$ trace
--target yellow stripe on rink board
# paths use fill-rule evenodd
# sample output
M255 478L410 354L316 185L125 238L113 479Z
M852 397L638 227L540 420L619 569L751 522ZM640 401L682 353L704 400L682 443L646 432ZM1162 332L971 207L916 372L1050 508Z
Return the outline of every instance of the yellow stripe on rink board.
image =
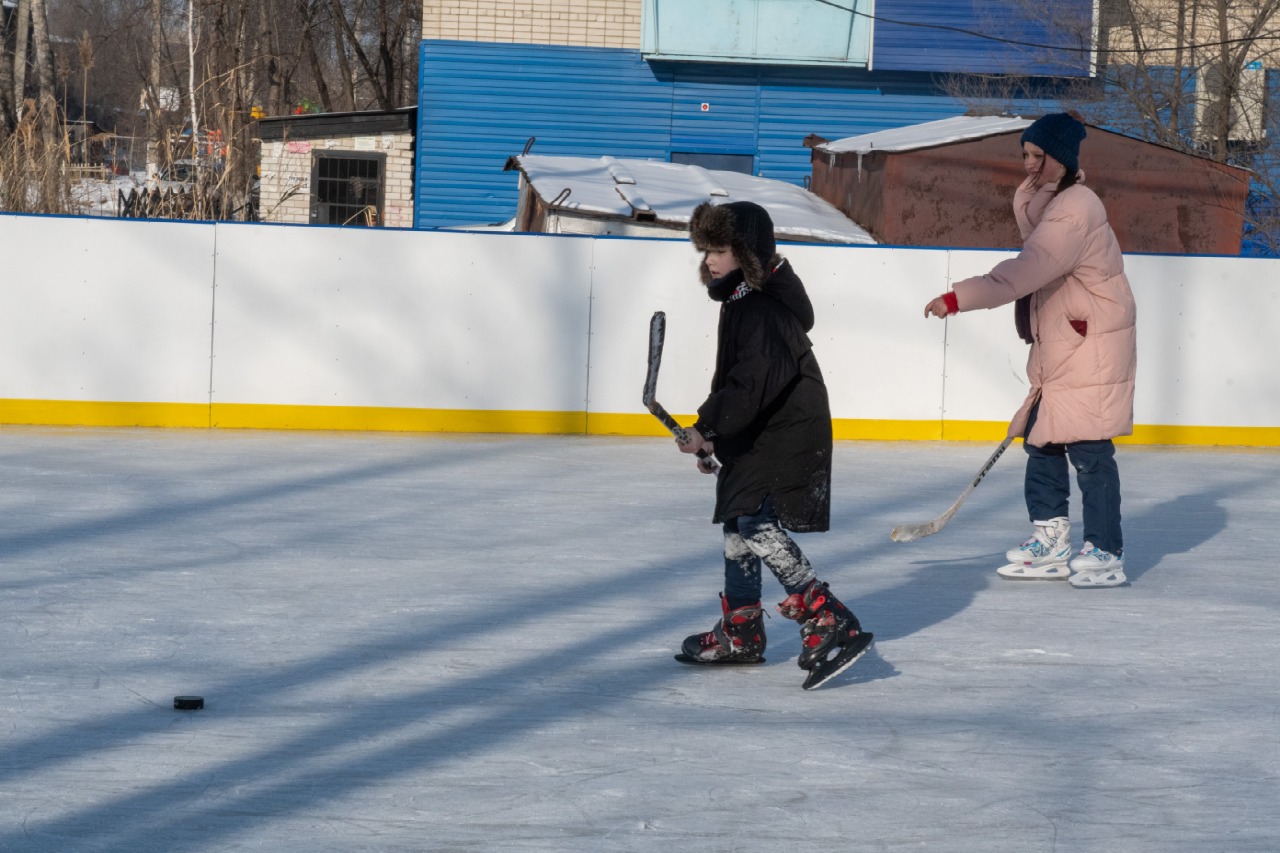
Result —
M222 428L304 430L434 432L536 434L584 434L586 430L586 412L555 412L508 410L457 410L373 407L290 406L249 404L213 404L210 426Z
M267 429L294 430L436 432L539 434L585 434L587 415L583 412L450 410L376 407L345 407L242 404L127 403L99 401L0 400L0 424L66 426Z
M958 421L891 421L839 419L833 421L833 432L837 440L930 440L999 442L1007 435L1008 424L1004 422ZM1165 425L1136 425L1132 436L1116 438L1116 444L1160 446L1280 447L1280 427L1173 426Z
M209 424L209 406L204 404L80 401L0 399L0 423L15 425L193 428L207 428Z
M207 404L0 399L0 424L66 426L375 431L574 435L664 436L669 432L649 413L589 413L578 411L487 410L457 410L380 407L300 406L253 404ZM833 419L833 435L836 440L901 441L967 441L998 442L1007 434L1006 422L965 421L850 419ZM1210 446L1280 448L1280 427L1181 426L1137 425L1132 436L1117 438L1117 443L1129 445ZM693 425L696 415L676 413L675 419L684 426Z
M646 412L641 414L590 413L587 419L587 434L594 435L644 436L668 436L672 434L653 415ZM690 426L697 420L695 415L673 415L676 421L686 427Z
M1280 447L1280 427L1238 427L1135 425L1133 435L1116 439L1117 444L1142 445L1219 446L1228 447Z
M938 421L921 421L858 419L832 419L833 437L837 440L904 441L930 441L942 439L942 424Z
M943 423L936 421L877 420L873 419L833 419L833 436L836 440L917 441L942 439ZM600 435L664 436L669 434L665 427L650 414L601 414L591 413L588 419L588 434ZM980 438L990 434L998 441L1003 437L1006 425L981 424L985 429ZM687 428L696 421L696 415L672 413L675 420ZM971 437L967 430L961 440L979 440ZM946 430L951 431L951 424L946 424Z
M981 421L949 420L942 423L942 440L957 441L1000 442L1005 438L1008 432L1008 422L989 422Z

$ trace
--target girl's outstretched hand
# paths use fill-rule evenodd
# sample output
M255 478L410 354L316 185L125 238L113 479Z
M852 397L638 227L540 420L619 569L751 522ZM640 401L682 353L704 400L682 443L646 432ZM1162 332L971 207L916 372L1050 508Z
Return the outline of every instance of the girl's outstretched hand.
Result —
M950 313L945 296L939 296L930 301L925 307L924 312L925 317L935 316L940 318L944 318Z

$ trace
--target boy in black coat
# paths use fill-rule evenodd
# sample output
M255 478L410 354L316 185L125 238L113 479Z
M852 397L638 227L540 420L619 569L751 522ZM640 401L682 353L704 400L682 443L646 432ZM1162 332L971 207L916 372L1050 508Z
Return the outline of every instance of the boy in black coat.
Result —
M786 260L777 254L772 222L764 208L747 201L721 205L701 204L691 214L691 240L706 255L699 272L711 298L721 303L715 371L710 392L681 451L712 451L720 463L713 522L723 524L725 572L721 619L711 631L687 638L678 659L690 663L762 663L766 643L761 602L762 567L769 567L787 594L778 611L801 624L802 648L798 664L811 673L805 688L817 685L851 665L869 647L872 634L862 632L856 618L815 575L811 565L786 531L827 531L829 524L832 433L827 391L807 334L814 324L814 311L803 284ZM698 468L708 474L714 468L699 458Z

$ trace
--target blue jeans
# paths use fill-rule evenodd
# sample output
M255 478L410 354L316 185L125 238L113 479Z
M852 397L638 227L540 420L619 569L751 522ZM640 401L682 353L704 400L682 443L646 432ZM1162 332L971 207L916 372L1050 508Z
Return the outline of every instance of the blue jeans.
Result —
M1083 540L1103 550L1119 556L1123 551L1120 505L1120 483L1113 442L1108 439L1036 446L1023 442L1028 457L1024 484L1026 504L1031 522L1069 516L1068 505L1070 486L1068 462L1076 470L1083 511ZM1031 410L1027 428L1028 435L1038 413L1038 405Z
M739 516L724 523L725 595L731 609L759 602L762 594L762 566L768 567L784 588L788 595L803 591L816 577L807 559L780 524L771 497L767 497L756 514Z

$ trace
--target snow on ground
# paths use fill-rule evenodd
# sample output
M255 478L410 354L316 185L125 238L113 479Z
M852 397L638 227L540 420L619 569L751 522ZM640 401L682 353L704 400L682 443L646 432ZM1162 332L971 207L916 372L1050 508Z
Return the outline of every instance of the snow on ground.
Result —
M718 613L719 533L708 521L713 483L664 439L2 428L0 444L0 851L776 851L780 850L1099 851L1273 851L1280 836L1280 649L1274 527L1280 514L1280 452L1124 447L1120 454L1131 587L1080 592L1060 582L1004 581L993 574L1003 550L1025 537L1020 450L1010 450L944 532L914 543L890 543L893 525L930 519L948 506L993 449L985 444L838 443L832 532L799 537L818 570L878 638L873 653L820 691L801 691L796 626L773 617L766 666L723 670L680 666L670 657L686 634L708 628ZM177 694L204 695L205 711L173 711Z
M82 179L73 183L71 189L71 197L80 215L103 217L114 217L118 215L118 198L121 193L127 196L131 193L147 188L147 183L140 172L129 175L115 175L106 180Z

